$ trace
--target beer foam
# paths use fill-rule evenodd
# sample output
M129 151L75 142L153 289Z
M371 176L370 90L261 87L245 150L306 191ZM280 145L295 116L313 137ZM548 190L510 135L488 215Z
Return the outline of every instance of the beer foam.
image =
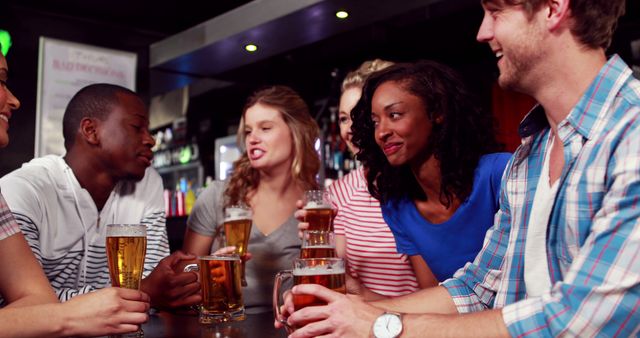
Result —
M304 249L335 249L335 246L329 244L327 245L322 244L324 245L308 245L301 248Z
M305 209L331 209L331 205L327 203L316 201L308 201L304 208Z
M239 255L235 254L218 254L216 255L199 256L197 257L200 261L201 260L211 261L216 260L231 261L240 260L240 259Z
M107 228L106 237L146 237L146 226L143 224L108 224Z
M292 272L294 276L307 276L324 275L345 274L345 267L333 267L326 265L323 266L319 266L300 268L295 268Z
M225 209L225 216L224 221L231 221L244 220L251 219L251 215L250 210L243 208L235 208L231 207Z

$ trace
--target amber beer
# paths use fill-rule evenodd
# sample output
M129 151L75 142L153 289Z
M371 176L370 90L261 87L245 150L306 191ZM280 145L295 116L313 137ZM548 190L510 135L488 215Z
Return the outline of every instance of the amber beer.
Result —
M327 265L318 265L306 268L296 269L293 270L294 281L294 285L307 284L318 284L326 287L340 293L346 293L345 272L344 267L340 268L327 264ZM308 306L325 305L328 303L312 295L304 294L294 294L293 299L294 307L296 311ZM322 261L316 264L322 264ZM310 259L312 262L314 259Z
M225 240L227 246L235 246L236 248L235 252L242 258L244 258L246 254L251 231L252 222L251 211L247 206L236 205L225 208L225 218L224 222ZM241 282L243 286L247 286L247 283L245 279L244 266L242 268Z
M142 224L107 224L106 249L112 286L134 289L139 289L143 271L146 252L146 226Z
M302 241L300 258L332 258L336 257L335 246L335 238L333 232L304 230L303 234Z
M199 273L201 288L202 304L199 310L199 322L202 324L210 324L241 320L245 319L242 291L241 278L241 261L238 255L234 254L217 254L219 255L203 256L198 257L197 269ZM185 268L185 271L191 271L197 268L195 265L190 265Z
M235 220L225 221L224 226L227 246L236 246L236 253L242 257L247 253L248 242L249 240L252 222L252 219L243 219L239 220Z
M300 258L306 259L307 258L332 258L336 257L335 247L330 245L322 245L320 246L310 246L301 248L301 253Z
M345 264L343 259L339 258L317 258L313 259L295 259L293 265L293 270L288 270L280 271L275 277L273 296L273 304L275 319L286 327L288 332L297 328L290 327L280 310L280 302L283 298L284 289L282 287L284 281L290 278L294 280L293 285L308 284L320 284L337 292L346 293L345 270ZM296 294L293 298L294 307L296 311L307 306L320 305L325 305L327 303L312 295Z
M308 230L313 231L322 231L329 232L333 231L333 224L332 220L333 216L333 212L328 193L322 190L310 190L305 193L306 204L304 208L306 212L305 220L309 225Z

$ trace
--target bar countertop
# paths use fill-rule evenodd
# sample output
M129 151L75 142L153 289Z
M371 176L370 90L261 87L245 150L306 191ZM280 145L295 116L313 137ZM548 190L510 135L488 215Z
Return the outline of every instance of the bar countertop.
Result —
M187 338L191 337L204 338L223 338L227 337L252 338L275 338L286 337L287 335L284 329L276 330L273 325L274 320L273 313L269 312L264 313L247 315L246 319L242 321L205 326L199 324L197 315L165 312L159 312L151 315L148 322L142 325L145 338Z

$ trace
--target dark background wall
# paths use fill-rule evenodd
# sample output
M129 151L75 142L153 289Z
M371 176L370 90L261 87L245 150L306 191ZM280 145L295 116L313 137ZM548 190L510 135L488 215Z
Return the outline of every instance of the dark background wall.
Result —
M0 15L0 28L8 31L12 34L13 44L7 56L10 73L9 85L12 91L20 100L21 108L14 113L10 122L10 143L7 148L0 150L0 175L7 173L33 157L35 135L39 40L40 36L48 37L138 53L138 73L136 77L137 89L144 98L149 87L148 78L148 45L164 36L151 32L139 31L105 22L99 22L72 17L47 14L19 8L12 8L8 11L2 11Z

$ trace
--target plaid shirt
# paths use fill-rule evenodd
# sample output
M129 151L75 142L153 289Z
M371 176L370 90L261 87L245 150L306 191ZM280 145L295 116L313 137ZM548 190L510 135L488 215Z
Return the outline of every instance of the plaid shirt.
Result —
M602 69L578 103L558 126L558 134L564 145L564 165L556 198L550 215L547 233L547 256L552 288L539 297L528 297L524 280L524 255L528 222L550 130L542 108L538 106L524 119L520 127L523 143L516 151L503 176L499 211L496 215L494 225L487 233L483 247L473 263L469 263L443 284L451 295L460 313L501 307L504 321L511 335L516 337L529 336L625 337L636 336L640 330L640 177L640 82L632 77L632 72L618 56L613 56Z
M19 227L14 218L4 198L0 192L0 241L10 236L20 232Z

